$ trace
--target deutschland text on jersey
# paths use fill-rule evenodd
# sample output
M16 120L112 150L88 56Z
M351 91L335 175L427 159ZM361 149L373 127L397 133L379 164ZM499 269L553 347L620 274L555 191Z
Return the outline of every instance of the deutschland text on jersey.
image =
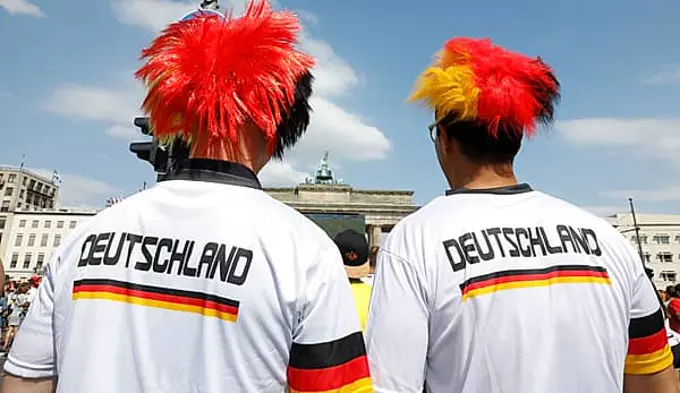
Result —
M321 229L300 214L265 194L253 172L238 164L194 159L181 163L180 169L166 180L107 209L76 229L58 250L48 266L44 280L5 364L5 371L25 378L58 377L58 393L180 392L204 393L231 392L237 393L326 392L372 392L365 347L350 288L337 247Z
M420 393L425 385L430 393L520 392L525 393L622 392L623 374L651 374L667 368L672 362L661 312L654 290L632 245L607 222L561 200L533 190L526 183L518 186L483 190L454 190L430 203L398 224L384 243L379 254L367 328L369 362L376 392Z

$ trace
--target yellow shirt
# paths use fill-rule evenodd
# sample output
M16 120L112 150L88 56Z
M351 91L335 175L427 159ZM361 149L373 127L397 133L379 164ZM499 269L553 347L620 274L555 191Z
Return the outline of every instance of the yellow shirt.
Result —
M362 331L365 331L366 327L366 321L368 316L369 304L371 292L371 286L361 281L357 280L351 280L351 286L353 293Z

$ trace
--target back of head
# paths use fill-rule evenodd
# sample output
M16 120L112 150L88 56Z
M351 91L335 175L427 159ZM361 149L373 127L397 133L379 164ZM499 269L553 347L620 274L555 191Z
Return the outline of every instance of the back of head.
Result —
M296 49L297 37L301 27L298 18L292 13L285 11L274 11L266 1L256 0L249 4L243 16L222 15L214 11L199 12L193 17L174 23L164 30L142 54L143 65L135 74L149 89L142 106L150 118L151 133L165 145L173 145L179 141L188 145L188 154L192 157L241 162L256 172L273 156L281 159L285 150L295 144L304 133L309 123L310 107L308 102L311 92L313 59Z
M459 143L461 151L470 159L484 163L498 163L511 162L519 150L524 136L533 137L539 126L551 123L553 119L554 107L559 98L559 84L551 68L539 58L530 58L495 45L487 39L455 38L446 42L433 64L422 73L409 100L424 102L435 114L435 126L445 129L446 135Z
M349 229L339 233L334 237L334 241L339 250L343 260L347 274L352 279L356 279L368 275L368 268L367 264L369 253L369 247L365 235L353 230Z

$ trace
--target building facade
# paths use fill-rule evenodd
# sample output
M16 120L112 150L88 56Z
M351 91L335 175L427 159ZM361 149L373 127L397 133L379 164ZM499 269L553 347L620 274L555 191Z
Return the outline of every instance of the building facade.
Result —
M4 263L5 273L14 279L20 279L29 277L35 274L41 274L43 268L51 258L53 253L70 232L83 222L96 214L97 210L79 209L41 209L41 210L21 208L14 211L12 220L7 232L9 234L5 250L2 257Z
M383 233L389 232L400 220L413 212L418 208L413 199L414 192L409 190L366 190L356 189L335 179L334 175L328 164L328 152L321 161L313 179L309 179L296 187L280 188L265 188L266 192L271 196L304 214L358 214L364 217L366 226L365 231L370 246L380 246Z
M56 179L50 179L22 167L0 166L0 255L3 255L6 247L9 227L12 225L13 213L16 209L37 209L52 208L56 205L59 189Z
M668 285L680 284L680 215L637 214L636 216L639 233L640 246L645 265L654 270L654 281L658 288L663 288ZM605 218L626 237L637 250L638 246L633 216L629 213L619 213Z

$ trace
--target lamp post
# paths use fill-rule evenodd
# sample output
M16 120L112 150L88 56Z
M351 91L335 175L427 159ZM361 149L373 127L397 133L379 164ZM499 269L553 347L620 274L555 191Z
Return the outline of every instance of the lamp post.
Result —
M634 205L633 198L628 198L631 213L635 232L636 234L636 242L638 247L638 251L644 267L645 264L645 257L643 251L639 233L640 229L638 225Z

